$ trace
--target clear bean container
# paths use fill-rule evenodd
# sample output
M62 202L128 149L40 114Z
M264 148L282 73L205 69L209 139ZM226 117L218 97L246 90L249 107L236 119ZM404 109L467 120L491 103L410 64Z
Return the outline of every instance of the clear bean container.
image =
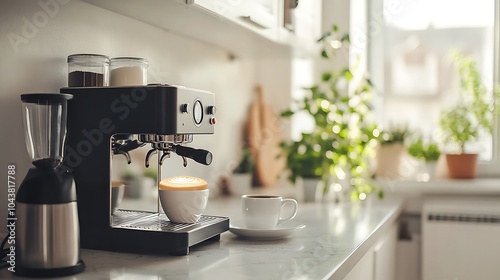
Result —
M147 72L148 62L145 58L129 57L117 57L110 60L110 86L126 86L147 85Z
M23 121L25 132L25 138L28 151L34 165L38 167L55 167L62 163L66 132L67 102L73 97L71 94L49 93L35 93L31 94L21 94L23 114Z
M74 54L67 57L68 66L68 87L84 87L107 86L109 85L109 65L110 61L108 56L97 54Z

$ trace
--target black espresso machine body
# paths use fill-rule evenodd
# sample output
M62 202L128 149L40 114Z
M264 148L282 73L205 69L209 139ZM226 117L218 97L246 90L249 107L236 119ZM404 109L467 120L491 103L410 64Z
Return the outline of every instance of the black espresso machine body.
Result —
M178 224L170 222L164 213L152 211L120 210L113 212L111 205L111 170L112 156L118 154L127 154L130 150L149 144L160 153L169 154L173 152L208 165L211 161L211 153L179 145L192 142L193 134L213 134L215 122L215 102L213 93L178 86L160 85L128 87L98 87L62 88L60 92L73 94L73 99L68 104L68 129L65 165L72 170L77 189L79 216L82 248L140 253L166 254L187 254L191 246L206 240L218 240L221 233L229 230L229 219L225 217L211 216L203 216L196 224ZM210 158L210 162L203 162L205 158ZM147 154L146 165L151 154Z

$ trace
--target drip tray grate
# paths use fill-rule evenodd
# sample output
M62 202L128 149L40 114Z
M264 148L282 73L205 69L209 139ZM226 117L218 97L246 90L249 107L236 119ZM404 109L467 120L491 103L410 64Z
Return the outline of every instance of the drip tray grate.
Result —
M112 223L111 227L115 228L138 229L154 231L187 231L193 228L223 221L227 218L202 215L198 222L191 224L178 223L170 222L164 213L147 212L123 210L117 210L112 217Z

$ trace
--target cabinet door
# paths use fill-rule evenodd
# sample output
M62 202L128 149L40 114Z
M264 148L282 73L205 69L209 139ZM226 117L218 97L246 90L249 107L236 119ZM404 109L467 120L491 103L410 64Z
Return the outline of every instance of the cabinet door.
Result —
M344 279L345 280L373 280L374 270L374 253L373 249L370 249L361 259L348 274Z
M395 280L396 262L396 255L397 233L397 226L395 223L390 229L381 239L374 247L374 276L373 280Z

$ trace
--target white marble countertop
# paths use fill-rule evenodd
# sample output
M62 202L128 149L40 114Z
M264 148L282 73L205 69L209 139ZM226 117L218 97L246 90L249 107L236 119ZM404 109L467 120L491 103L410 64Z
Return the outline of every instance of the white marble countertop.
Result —
M369 249L375 244L378 239L396 220L403 208L403 199L387 198L380 201L376 199L368 202L339 204L329 203L300 203L297 217L289 223L305 224L306 228L293 234L287 238L273 241L259 241L242 239L229 232L222 233L220 241L202 244L191 247L189 255L183 256L152 256L109 252L81 249L81 256L87 267L83 273L59 279L199 279L343 279ZM205 214L229 216L234 221L238 220L240 201L236 198L216 198L210 200ZM6 269L1 269L0 279L10 278L23 279L14 276Z

